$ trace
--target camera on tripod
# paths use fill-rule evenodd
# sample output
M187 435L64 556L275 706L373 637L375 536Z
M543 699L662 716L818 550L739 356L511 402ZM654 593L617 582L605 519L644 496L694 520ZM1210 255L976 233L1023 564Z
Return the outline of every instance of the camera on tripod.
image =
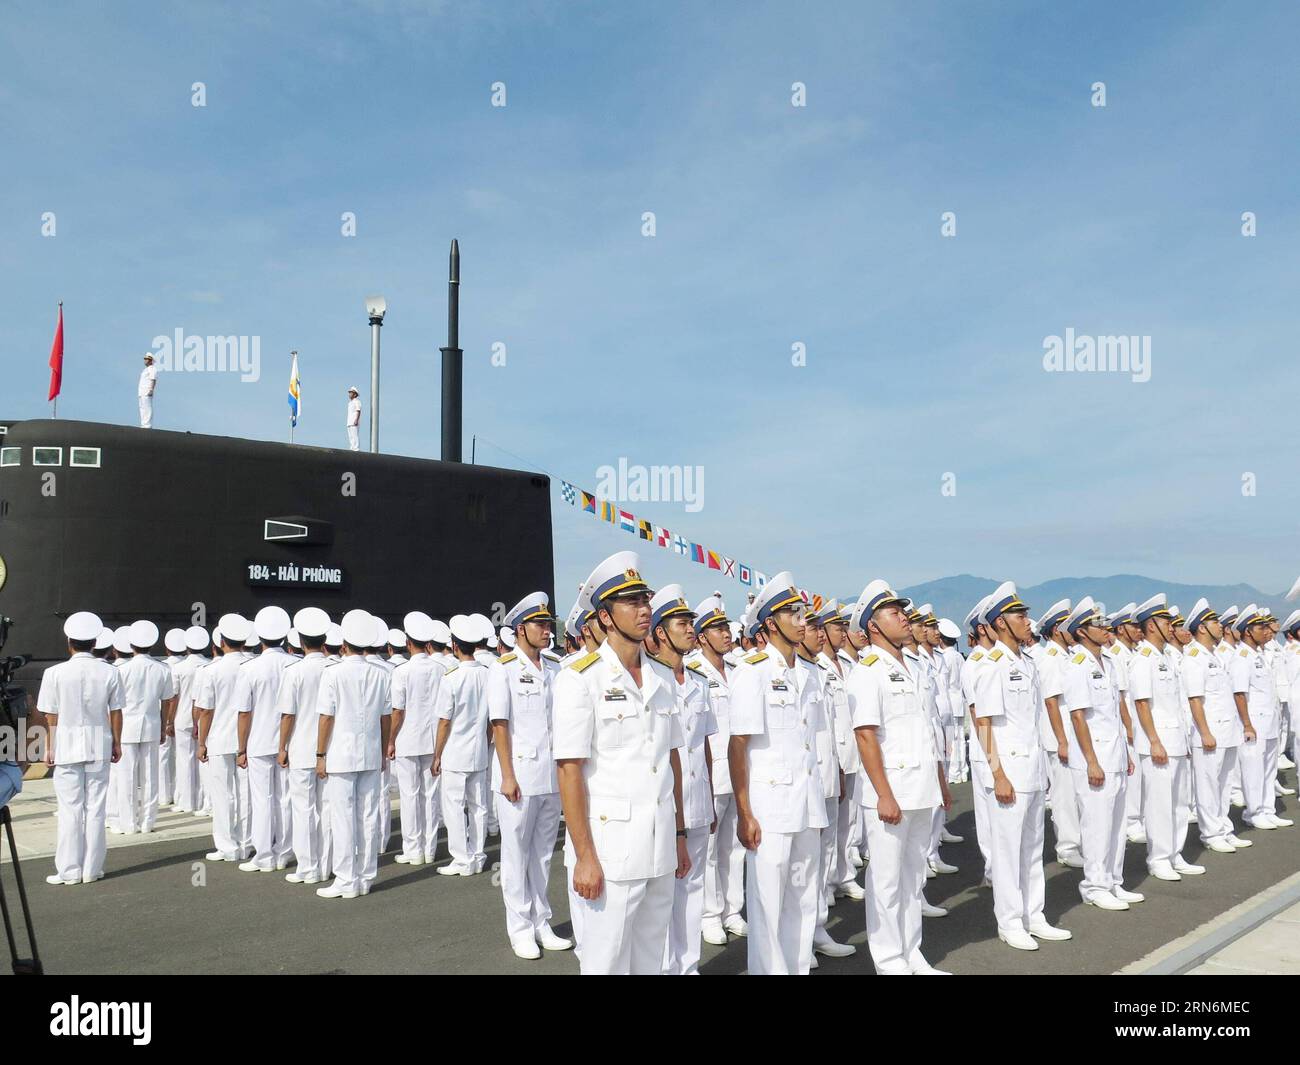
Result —
M8 844L14 875L32 954L31 958L20 958L3 882L0 878L0 910L11 955L12 969L15 974L41 975L43 971L38 952L31 915L24 886L8 802L0 807L0 828ZM4 747L11 744L16 753L20 744L27 711L26 690L12 681L17 672L30 661L30 656L7 656L0 659L0 757L5 757ZM0 615L0 652L5 647L12 622L10 618Z
M17 672L30 661L30 655L0 657L0 728L12 729L11 735L16 738L22 735L21 724L27 715L27 694L24 688L12 682ZM0 615L0 653L4 649L12 623L12 618Z

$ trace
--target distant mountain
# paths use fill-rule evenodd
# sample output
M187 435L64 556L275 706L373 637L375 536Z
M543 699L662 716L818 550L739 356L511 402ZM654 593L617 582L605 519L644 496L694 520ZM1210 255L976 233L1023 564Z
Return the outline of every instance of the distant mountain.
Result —
M1234 604L1241 608L1252 602L1270 608L1281 621L1300 603L1286 603L1285 593L1265 593L1249 585L1196 585L1167 582L1139 575L1116 575L1107 577L1058 578L1036 585L1017 588L1021 597L1029 606L1033 617L1037 618L1052 604L1065 597L1075 602L1089 594L1112 612L1130 601L1141 602L1162 590L1168 595L1170 604L1179 606L1185 615L1202 595L1219 610ZM997 587L1001 581L965 574L937 579L898 590L916 603L931 603L937 616L950 618L960 627L973 605ZM840 601L850 603L856 600L857 592Z

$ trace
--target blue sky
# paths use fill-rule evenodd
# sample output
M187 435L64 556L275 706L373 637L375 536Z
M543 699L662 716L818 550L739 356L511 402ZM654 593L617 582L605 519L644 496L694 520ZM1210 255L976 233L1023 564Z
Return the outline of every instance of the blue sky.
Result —
M262 379L175 374L159 382L158 427L283 440L289 349L300 350L306 404L298 441L342 445L346 385L369 383L365 294L385 294L382 449L436 458L447 243L462 243L467 455L475 433L481 462L536 467L592 488L604 463L703 466L704 508L630 503L627 509L771 573L787 567L809 589L835 593L882 574L900 586L963 571L1033 583L1056 576L1134 572L1185 582L1249 582L1279 592L1295 577L1300 481L1284 441L1297 391L1297 68L1292 54L1300 19L1291 4L760 4L370 3L295 4L292 16L235 5L50 5L8 12L0 53L0 300L5 417L42 417L57 300L65 300L68 351L61 416L132 423L140 356L160 333L259 335ZM1150 335L1152 378L1043 372L1043 339L1071 327L1079 334ZM596 560L635 541L565 506L556 489L554 532L560 609ZM645 550L653 582L681 581L694 599L718 580L665 550ZM1256 212L1259 236L1241 236L1241 212ZM340 236L342 212L357 213L357 237ZM942 212L956 212L957 236L940 236ZM790 106L794 81L807 84L807 107ZM56 212L57 237L40 236L44 211ZM194 81L206 83L207 107L190 106ZM1090 106L1093 82L1105 82L1107 107ZM641 236L642 212L656 212L657 235ZM506 83L507 107L490 106L496 81ZM791 366L793 343L806 344L807 366ZM506 344L506 366L489 364L496 342Z

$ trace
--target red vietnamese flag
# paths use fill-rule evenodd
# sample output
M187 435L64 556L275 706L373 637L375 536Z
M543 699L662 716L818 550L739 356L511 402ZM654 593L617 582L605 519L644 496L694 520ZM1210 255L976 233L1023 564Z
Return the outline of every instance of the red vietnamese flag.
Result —
M58 323L49 360L49 365L51 372L49 394L48 398L51 402L60 394L64 352L62 303L60 301Z

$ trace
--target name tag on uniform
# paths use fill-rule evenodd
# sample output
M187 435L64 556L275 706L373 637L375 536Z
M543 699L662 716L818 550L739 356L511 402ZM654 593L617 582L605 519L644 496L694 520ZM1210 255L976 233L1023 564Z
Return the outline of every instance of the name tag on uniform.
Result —
M1099 671L1091 673L1092 679L1104 679L1104 674Z
M784 692L788 690L787 685L781 680L773 680L771 683L771 690Z
M713 679L709 679L708 684L708 688L717 688L721 686L717 680Z
M530 685L535 683L533 676L529 674L524 673L519 676L519 683L524 684L528 684Z
M619 688L614 688L607 690L604 694L604 701L626 701L627 697L624 691Z
M1167 666L1164 664L1160 664L1157 669L1162 672L1167 672Z
M1018 672L1013 672L1009 675L1009 679L1013 681L1018 681L1023 679L1023 675Z
M904 681L904 677L900 674L896 672L891 672L889 676L889 680L894 683L901 683Z

